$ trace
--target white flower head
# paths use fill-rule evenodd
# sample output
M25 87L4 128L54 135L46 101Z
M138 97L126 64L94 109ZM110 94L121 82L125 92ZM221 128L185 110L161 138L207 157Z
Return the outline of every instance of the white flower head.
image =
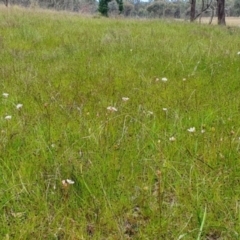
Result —
M183 81L186 81L186 78L183 78Z
M202 128L201 133L205 133L205 129L203 129Z
M12 118L12 116L8 115L4 118L7 120L11 120Z
M147 111L147 115L153 115L153 112L151 111Z
M114 107L111 106L107 107L107 111L108 110L112 112L114 112L119 111Z
M238 51L237 54L240 55L240 51Z
M167 108L162 108L163 111L167 111Z
M186 130L191 133L197 132L196 131L195 127L192 127Z
M6 98L10 95L7 93L3 93L2 96Z
M122 100L126 102L127 101L130 99L127 97L122 97Z
M64 180L66 179L62 180L62 184L64 188L65 186L65 188L69 186L70 185L74 184L74 181L73 181L69 179Z
M74 181L70 179L66 179L66 182L71 185L75 183Z
M20 103L16 105L16 107L18 110L22 108L23 106L23 104L20 104Z
M173 136L169 138L169 141L173 142L176 141L176 138Z
M162 80L163 82L167 82L169 80L165 77L163 77Z

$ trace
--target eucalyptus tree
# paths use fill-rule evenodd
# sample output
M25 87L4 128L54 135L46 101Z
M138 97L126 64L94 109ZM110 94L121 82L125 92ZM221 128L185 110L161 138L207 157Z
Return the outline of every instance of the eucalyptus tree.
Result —
M196 0L190 0L190 20L192 23L195 19L196 5Z
M99 3L98 11L104 16L108 17L109 8L108 3L112 2L110 1L112 0L100 0ZM116 0L116 1L118 5L119 13L122 13L123 9L123 1L121 0Z
M218 25L226 25L225 18L225 0L217 0L217 11L218 21Z
M211 0L210 3L207 1L206 7L204 6L206 1L202 0L202 5L200 13L196 17L196 0L190 0L190 21L192 22L197 18L204 12L210 8L214 14L214 7ZM225 18L225 0L216 0L217 4L217 11L216 11L218 19L218 25L226 25ZM212 16L213 18L213 15ZM211 19L212 21L212 18Z
M234 3L233 8L234 16L240 16L240 0L235 0Z

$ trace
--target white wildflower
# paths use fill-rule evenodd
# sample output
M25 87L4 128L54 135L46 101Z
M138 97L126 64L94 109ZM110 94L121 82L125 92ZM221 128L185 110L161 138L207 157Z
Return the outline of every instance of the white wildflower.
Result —
M162 108L163 111L167 111L167 108Z
M64 188L66 188L70 185L74 184L74 181L70 180L71 179L65 179L67 180L62 180L62 184Z
M107 111L108 110L112 112L114 112L119 111L114 107L111 106L107 107Z
M238 54L239 55L240 55L240 51L236 53Z
M9 95L8 93L3 93L3 95L2 93L3 97L7 98Z
M192 128L187 129L188 132L193 133L196 131L195 127L190 127Z
M23 104L20 104L20 103L16 105L16 107L18 110L22 108L23 106Z
M153 112L151 111L147 111L148 116L149 115L153 115Z
M73 184L75 183L73 180L67 179L66 180L67 183L72 185Z
M163 77L162 80L163 82L167 82L168 79L165 77Z
M205 129L203 129L202 128L201 133L205 133Z
M169 138L169 141L174 142L172 141L176 141L176 138L173 136Z
M7 120L13 119L12 118L12 116L8 115L4 118Z
M127 101L130 99L127 97L122 97L122 100L126 102Z
M186 81L186 78L183 78L183 81Z

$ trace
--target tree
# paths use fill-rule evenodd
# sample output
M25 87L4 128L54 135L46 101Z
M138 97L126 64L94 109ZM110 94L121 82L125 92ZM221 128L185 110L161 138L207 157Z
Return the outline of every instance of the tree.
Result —
M212 0L210 0L210 2L207 0L207 3L205 3L205 0L202 0L202 3L201 12L195 16L195 18L196 20L199 16L199 22L201 22L201 18L203 13L205 14L209 14L211 10L211 15L210 19L209 24L211 24L214 16L214 11L215 11L214 7L212 3Z
M117 1L119 8L119 14L121 14L122 13L124 8L123 5L123 0L117 0Z
M166 3L162 1L156 1L154 2L147 7L147 10L148 12L153 14L155 18L156 17L160 17L164 16L165 7Z
M190 2L191 6L190 11L190 20L192 23L195 19L196 4L196 0L191 0Z
M134 5L128 2L124 2L124 11L123 12L125 16L130 16L134 10Z
M235 0L233 8L234 12L235 17L236 16L240 16L240 0Z
M100 0L99 2L99 6L98 11L104 16L108 17L108 13L109 9L108 4L110 1L111 0Z
M103 16L108 17L109 7L108 8L108 3L112 1L110 0L100 0L99 2L99 6L98 10ZM122 13L123 9L123 1L121 0L116 0L118 5L119 11L119 13Z
M217 0L217 11L218 21L218 25L226 25L225 18L225 0Z

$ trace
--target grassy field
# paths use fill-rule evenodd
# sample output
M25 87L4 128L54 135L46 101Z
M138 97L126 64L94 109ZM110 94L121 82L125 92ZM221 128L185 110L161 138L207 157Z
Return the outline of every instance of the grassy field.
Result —
M240 104L240 29L158 20L131 20L82 17L77 15L10 8L0 8L0 171L1 175L0 202L0 239L91 239L108 240L129 239L157 240L204 239L210 240L223 239L240 239L240 124L239 120Z

